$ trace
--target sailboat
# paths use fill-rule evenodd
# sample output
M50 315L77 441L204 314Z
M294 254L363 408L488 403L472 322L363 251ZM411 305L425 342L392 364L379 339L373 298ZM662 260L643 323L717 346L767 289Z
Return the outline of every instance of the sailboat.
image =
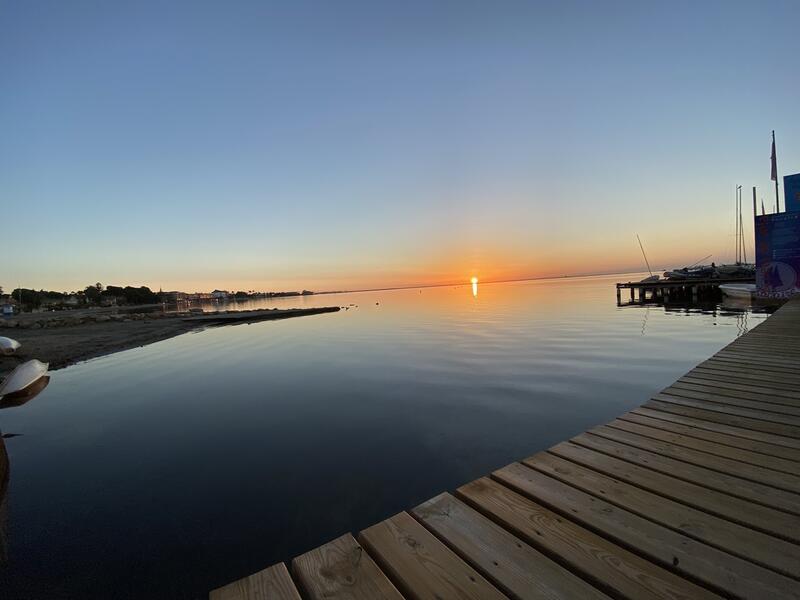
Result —
M736 243L734 264L725 264L717 266L717 271L721 277L730 278L734 278L751 279L755 277L755 265L747 262L747 258L742 216L742 185L736 187L735 206L735 237ZM724 288L720 288L724 292Z

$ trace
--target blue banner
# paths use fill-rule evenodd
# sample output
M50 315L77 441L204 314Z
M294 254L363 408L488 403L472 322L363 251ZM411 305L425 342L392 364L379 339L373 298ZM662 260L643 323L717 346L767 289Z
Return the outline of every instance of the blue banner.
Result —
M800 291L800 283L797 278L800 273L800 211L756 216L755 221L756 255L756 273L757 295L761 297L780 298L788 297Z
M800 174L793 174L795 175L784 176L783 180L784 184L785 206L785 210L788 212L800 212Z

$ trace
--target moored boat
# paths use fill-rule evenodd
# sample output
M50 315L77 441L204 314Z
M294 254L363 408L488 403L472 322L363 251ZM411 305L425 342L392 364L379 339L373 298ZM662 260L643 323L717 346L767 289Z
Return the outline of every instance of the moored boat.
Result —
M752 299L756 292L756 285L747 283L733 283L729 284L723 284L719 286L720 291L726 296L738 299Z
M717 266L717 270L720 276L728 278L755 278L755 265L751 263L737 263L735 264L726 264Z
M13 339L6 337L0 336L0 354L5 355L11 355L15 353L21 346L19 342Z
M709 265L701 265L703 266L691 267L687 267L664 272L664 278L672 280L697 279L715 278L719 276L718 272L715 266Z
M37 359L32 359L16 367L0 384L0 396L3 396L23 391L46 375L48 368L48 363L43 363Z

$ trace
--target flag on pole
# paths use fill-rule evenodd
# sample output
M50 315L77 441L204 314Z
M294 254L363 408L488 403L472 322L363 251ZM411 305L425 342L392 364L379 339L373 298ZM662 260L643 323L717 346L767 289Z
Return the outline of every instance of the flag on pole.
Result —
M776 182L778 181L777 164L776 153L775 136L773 130L772 135L771 163L771 180Z

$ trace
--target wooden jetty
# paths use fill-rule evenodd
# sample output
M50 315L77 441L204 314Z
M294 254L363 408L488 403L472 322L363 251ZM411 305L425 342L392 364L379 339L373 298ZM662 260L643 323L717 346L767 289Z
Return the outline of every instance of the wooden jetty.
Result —
M645 282L646 281L616 283L617 305L621 306L654 302L681 302L696 301L704 299L720 299L719 285L729 283L754 283L756 279L736 278L704 278L702 279L691 279L677 280L661 279L657 281ZM622 290L630 290L630 301L622 301Z
M769 318L676 381L640 407L558 445L428 501L353 535L347 534L293 559L290 569L282 563L210 592L211 600L432 599L671 599L740 598L767 599L800 598L800 297L785 304Z

